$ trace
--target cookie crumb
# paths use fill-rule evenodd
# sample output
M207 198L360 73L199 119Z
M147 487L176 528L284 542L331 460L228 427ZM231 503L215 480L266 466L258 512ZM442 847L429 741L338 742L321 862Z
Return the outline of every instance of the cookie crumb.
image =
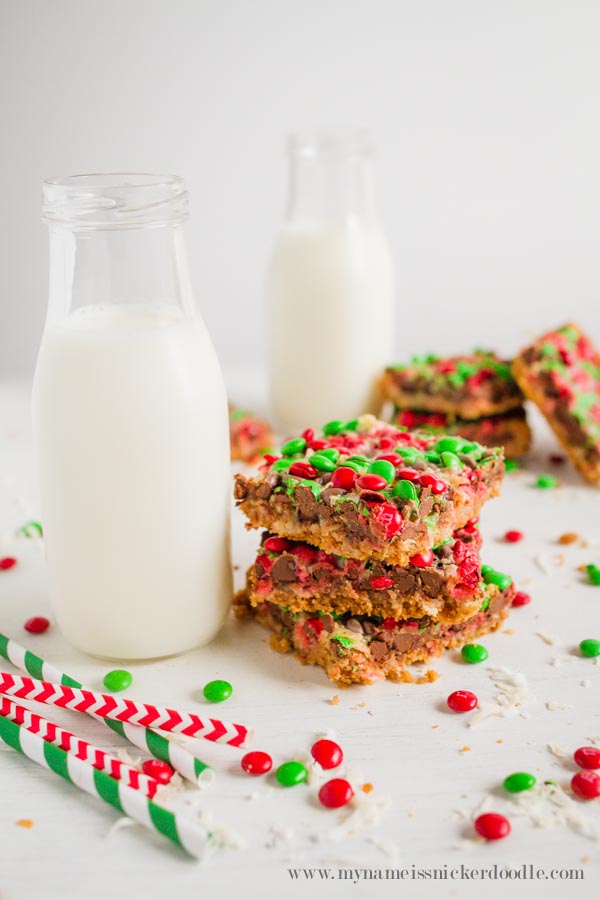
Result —
M373 787L372 783L368 782L362 785L361 786L361 790L366 794L367 794L373 791Z
M499 744L503 744L503 739L497 739L496 743Z
M574 532L565 532L558 537L558 543L562 545L569 545L574 543L579 540L579 534Z
M439 724L437 724L432 726L431 725L432 729L438 729L440 727Z
M504 628L503 633L509 635L513 635L517 632L514 629L510 628L509 629L505 629Z
M467 746L462 746L464 747L460 748L460 752L463 753L469 752L471 749L471 747Z
M332 706L338 705L339 701L339 694L338 696L337 694L332 696L330 700L326 701L331 705L334 705Z
M587 863L590 861L590 857L586 855L585 855L580 858L582 863Z
M27 829L31 829L34 825L34 821L29 819L18 819L15 824L20 827Z

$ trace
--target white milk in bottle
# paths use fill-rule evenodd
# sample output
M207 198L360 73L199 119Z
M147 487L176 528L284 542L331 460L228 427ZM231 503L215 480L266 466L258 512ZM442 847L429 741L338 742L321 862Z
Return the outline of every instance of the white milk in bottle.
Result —
M69 642L89 653L110 658L145 659L176 653L210 641L222 624L232 598L229 547L230 478L227 405L220 370L210 339L194 307L186 269L182 230L187 197L180 179L157 176L78 176L45 183L45 216L51 231L50 305L34 383L34 422L51 601L59 625Z
M309 426L317 427L332 419L351 419L365 412L377 412L374 386L378 376L392 359L394 316L394 288L393 267L389 246L376 214L371 178L370 147L363 137L347 141L324 138L293 138L290 143L291 181L288 215L277 241L270 267L268 289L269 373L272 410L278 425L289 435Z

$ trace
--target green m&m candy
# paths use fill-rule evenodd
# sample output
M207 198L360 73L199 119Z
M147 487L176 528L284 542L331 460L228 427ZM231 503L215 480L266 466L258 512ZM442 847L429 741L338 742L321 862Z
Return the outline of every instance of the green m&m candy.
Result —
M282 786L289 787L299 784L307 780L308 773L306 768L301 762L295 761L289 761L279 766L276 772L276 779Z
M510 793L520 793L520 792L532 789L536 783L536 779L535 776L529 773L521 772L517 772L506 777L503 783L503 787Z
M338 459L340 455L339 449L335 448L325 448L318 451L318 455L326 457L335 463Z
M407 464L412 464L424 458L424 454L416 448L399 446L395 448L395 452L402 457Z
M441 453L441 461L444 467L452 470L456 470L462 468L464 464L454 452L449 451L445 451Z
M471 664L479 663L485 661L488 657L488 651L484 646L477 644L466 644L461 651L461 655L465 661Z
M388 484L393 482L395 478L395 467L389 460L374 460L368 467L367 474L374 474L384 478Z
M288 470L293 463L291 459L284 458L276 461L271 465L271 470L276 472Z
M579 645L580 650L583 656L588 657L596 657L600 656L600 640L589 638L581 641Z
M505 468L506 472L515 471L520 468L519 463L515 460L511 458L507 458L505 461Z
M322 430L324 435L327 436L337 435L345 429L345 422L338 420L333 420L324 425Z
M413 483L406 479L400 479L394 486L392 491L393 495L410 500L418 500L418 493L417 489Z
M462 449L465 444L465 440L460 437L450 436L446 436L439 439L435 444L435 448L438 453L450 452L455 454L462 451Z
M133 678L129 671L122 669L117 669L109 672L104 676L103 684L106 689L112 692L118 692L126 689L132 684Z
M224 680L213 680L205 685L203 689L203 694L206 700L213 703L221 702L231 697L233 690L232 685L228 682Z
M309 460L310 464L315 468L321 471L325 471L330 472L335 470L335 462L320 451L312 455Z
M287 456L292 456L298 453L302 453L306 449L307 443L305 439L301 437L295 438L288 441L282 445L281 450L282 455Z
M541 489L552 489L558 487L558 481L556 477L550 474L543 474L538 477L536 482L536 486Z
M594 564L590 564L586 566L587 573L589 582L594 585L600 585L600 568Z
M512 585L512 578L506 574L498 571L487 565L482 565L481 570L483 579L486 584L494 584L502 591L506 590Z

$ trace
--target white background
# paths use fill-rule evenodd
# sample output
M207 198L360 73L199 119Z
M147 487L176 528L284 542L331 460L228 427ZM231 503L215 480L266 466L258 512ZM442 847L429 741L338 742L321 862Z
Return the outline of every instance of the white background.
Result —
M198 299L224 365L260 363L264 353L264 281L271 245L283 212L285 188L284 136L290 129L355 125L370 128L376 141L379 203L393 247L398 272L397 356L429 349L445 352L487 343L510 354L532 333L574 316L599 340L600 237L600 6L593 0L418 0L301 0L84 0L0 0L0 375L31 373L43 324L47 287L47 237L40 221L40 184L45 176L90 171L138 170L174 172L185 176L191 191L192 213L188 241Z

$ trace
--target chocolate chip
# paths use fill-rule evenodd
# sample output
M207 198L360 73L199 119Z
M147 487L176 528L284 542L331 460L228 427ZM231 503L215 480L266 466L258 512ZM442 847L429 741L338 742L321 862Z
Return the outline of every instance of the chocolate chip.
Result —
M423 585L423 589L427 596L433 598L439 596L443 585L443 579L440 574L430 569L423 569L420 573L421 581Z
M375 661L380 661L388 652L388 648L387 644L383 641L376 640L371 642L369 648L372 656Z
M363 633L363 627L361 623L358 619L354 618L349 618L345 623L345 627L352 632Z
M297 577L295 559L292 555L282 554L275 562L270 572L273 582L277 584L296 581Z
M417 584L416 576L409 572L398 572L395 578L395 585L402 594L411 594L415 592Z
M334 631L335 627L335 621L330 614L326 614L320 617L321 624L323 625L324 630L330 633Z
M301 485L296 488L294 495L298 508L298 513L299 519L304 521L317 522L318 516L317 503L313 494L312 489Z

